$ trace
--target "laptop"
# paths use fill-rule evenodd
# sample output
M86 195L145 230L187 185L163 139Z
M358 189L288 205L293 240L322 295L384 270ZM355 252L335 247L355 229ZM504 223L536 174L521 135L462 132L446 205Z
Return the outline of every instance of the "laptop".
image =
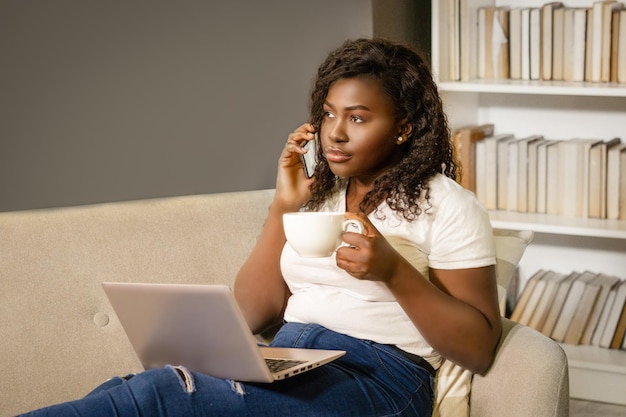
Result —
M190 370L225 379L250 382L271 382L296 375L325 364L344 355L345 351L260 346L248 326L229 287L222 285L124 283L104 282L103 288L124 329L131 344L145 369L158 368L168 364L185 366Z

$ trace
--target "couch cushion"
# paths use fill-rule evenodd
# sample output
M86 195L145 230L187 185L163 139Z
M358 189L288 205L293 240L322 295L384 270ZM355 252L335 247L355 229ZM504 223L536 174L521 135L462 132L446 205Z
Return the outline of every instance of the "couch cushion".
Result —
M80 398L109 377L140 370L140 365L101 287L102 281L115 281L231 284L240 265L244 262L262 227L272 195L272 190L179 197L68 208L6 213L0 213L0 324L2 330L0 368L0 415L11 415L48 404Z

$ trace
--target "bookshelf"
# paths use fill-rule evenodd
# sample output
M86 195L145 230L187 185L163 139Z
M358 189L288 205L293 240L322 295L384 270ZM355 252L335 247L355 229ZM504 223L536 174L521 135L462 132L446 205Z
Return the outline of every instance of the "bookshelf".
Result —
M450 55L450 35L454 32L447 23L452 2L448 0L432 0L432 68L437 80L451 129L471 124L494 123L496 134L513 133L517 138L541 133L545 138L566 140L576 137L607 139L620 136L626 142L626 84L559 81L517 80L483 80L451 81L449 77ZM489 211L494 228L516 230L529 229L536 233L520 264L520 291L533 273L542 268L565 273L588 270L626 277L626 220L604 220L507 211ZM570 366L570 396L576 398L626 405L626 351L594 347L563 344ZM470 7L486 6L540 7L548 1L524 0L468 0ZM593 0L563 0L566 7L591 7Z

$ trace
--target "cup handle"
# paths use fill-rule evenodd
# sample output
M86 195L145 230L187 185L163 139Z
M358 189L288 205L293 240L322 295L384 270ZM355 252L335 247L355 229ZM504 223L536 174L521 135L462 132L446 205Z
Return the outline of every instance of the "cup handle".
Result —
M352 228L356 229L356 233L358 233L363 234L365 229L363 222L357 219L348 219L343 222L342 229L345 231L353 231L348 229Z
M363 234L365 230L365 228L363 222L357 219L348 219L343 222L342 227L343 231L353 231L357 233ZM346 246L350 247L353 245L350 245L342 241L338 248ZM349 230L351 229L356 229L354 230Z

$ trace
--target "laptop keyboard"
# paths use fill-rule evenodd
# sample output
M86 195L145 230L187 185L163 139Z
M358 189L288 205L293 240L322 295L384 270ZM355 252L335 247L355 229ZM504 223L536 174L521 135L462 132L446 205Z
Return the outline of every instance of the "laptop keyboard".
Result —
M264 358L271 372L279 372L283 370L299 364L305 363L307 361L297 360L284 359L280 359Z

